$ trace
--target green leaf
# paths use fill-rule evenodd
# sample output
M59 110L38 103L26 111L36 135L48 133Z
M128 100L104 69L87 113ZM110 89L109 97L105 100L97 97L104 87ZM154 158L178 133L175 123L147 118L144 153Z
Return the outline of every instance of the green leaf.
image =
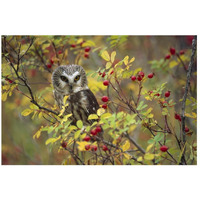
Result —
M154 141L157 142L161 141L163 139L164 135L163 133L159 133L154 137Z
M147 108L147 104L143 105L144 103L144 101L141 101L138 106L136 110L141 110L145 108L146 106Z
M79 129L82 129L83 125L83 122L80 120L78 120L76 124Z
M74 135L74 139L78 139L81 133L81 130L77 130L79 131L76 131Z

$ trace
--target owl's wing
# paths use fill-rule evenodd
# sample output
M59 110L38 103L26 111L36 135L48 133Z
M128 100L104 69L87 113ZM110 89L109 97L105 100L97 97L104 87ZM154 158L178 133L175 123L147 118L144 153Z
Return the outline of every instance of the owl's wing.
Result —
M79 119L83 121L84 124L90 124L90 125L95 121L93 120L88 120L88 116L91 114L96 114L97 110L99 109L99 105L93 93L89 89L87 90L83 90L74 94L70 96L71 109L72 115L73 113L74 121L80 120Z

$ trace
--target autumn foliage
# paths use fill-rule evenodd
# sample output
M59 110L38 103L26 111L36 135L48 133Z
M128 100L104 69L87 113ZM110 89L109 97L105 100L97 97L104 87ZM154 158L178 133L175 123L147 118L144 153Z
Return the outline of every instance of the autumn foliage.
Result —
M128 48L128 41L132 41L135 36L102 36L97 39L93 37L69 36L2 36L2 88L3 118L9 121L14 128L6 130L7 123L3 120L3 164L16 164L18 160L10 155L15 148L22 154L17 154L18 158L25 155L28 160L25 164L42 164L40 153L44 159L50 150L53 158L57 159L53 164L78 165L171 165L185 164L189 165L197 163L196 122L197 118L196 111L196 56L192 67L190 83L185 104L184 117L182 113L182 107L191 60L192 44L187 44L187 49L178 49L173 46L166 46L162 51L162 56L147 60L143 65L135 64L138 56L128 52L132 47L124 55L121 50ZM85 127L81 120L77 121L76 125L72 125L69 119L72 114L64 115L64 111L67 107L67 96L63 99L64 107L60 110L53 99L53 87L51 81L51 74L56 67L73 63L82 65L87 72L88 85L96 97L100 107L96 114L91 114L88 119L94 121L92 125ZM23 134L23 143L35 143L31 150L34 154L25 152L23 147L17 139ZM141 37L150 49L150 37ZM17 125L27 124L26 128L18 130ZM11 118L19 119L14 123ZM12 117L6 114L12 112ZM15 132L15 138L10 131ZM52 164L49 160L45 164ZM184 120L184 132L182 129ZM39 144L40 148L35 149Z

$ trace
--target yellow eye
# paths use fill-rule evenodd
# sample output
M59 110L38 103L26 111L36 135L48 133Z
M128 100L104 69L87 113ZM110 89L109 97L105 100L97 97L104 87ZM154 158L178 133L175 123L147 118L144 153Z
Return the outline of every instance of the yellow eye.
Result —
M68 82L68 79L64 76L62 76L60 77L62 81L67 82Z
M76 82L80 79L80 75L77 75L74 80Z

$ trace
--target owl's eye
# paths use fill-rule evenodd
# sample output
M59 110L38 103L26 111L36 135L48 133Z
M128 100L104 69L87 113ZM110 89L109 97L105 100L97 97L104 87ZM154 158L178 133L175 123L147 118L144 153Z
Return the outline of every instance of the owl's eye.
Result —
M80 79L80 75L77 75L74 80L76 82Z
M61 80L65 82L68 82L68 79L64 76L60 76Z

